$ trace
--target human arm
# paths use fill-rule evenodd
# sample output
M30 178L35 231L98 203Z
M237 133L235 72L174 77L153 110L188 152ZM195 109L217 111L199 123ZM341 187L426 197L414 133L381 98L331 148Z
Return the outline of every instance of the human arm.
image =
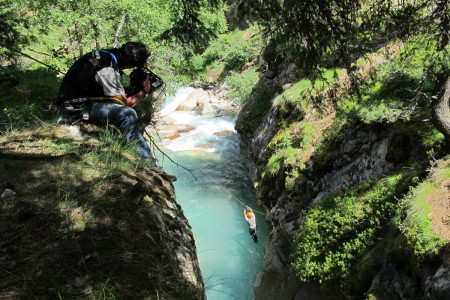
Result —
M132 107L136 106L139 101L141 101L151 90L151 85L148 77L146 77L142 85L143 85L142 89L140 90L136 93L127 97L126 98L126 105Z

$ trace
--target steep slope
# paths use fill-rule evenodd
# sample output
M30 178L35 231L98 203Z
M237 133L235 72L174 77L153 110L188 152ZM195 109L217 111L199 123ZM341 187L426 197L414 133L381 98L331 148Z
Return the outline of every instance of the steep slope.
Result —
M449 240L444 233L449 229L433 215L432 230L415 220L410 224L404 223L412 213L407 193L427 177L430 159L444 154L440 151L442 136L437 135L430 121L428 102L415 99L411 93L417 86L420 76L410 71L418 65L405 66L394 60L402 50L402 44L395 43L373 54L371 59L358 64L360 80L360 95L352 94L347 76L339 70L329 70L334 74L325 81L311 82L299 77L300 71L287 60L266 72L239 114L236 127L242 138L241 149L256 188L257 200L267 207L267 218L272 226L263 265L254 285L256 299L327 299L376 297L370 299L441 299L450 295L445 287L449 280L445 246ZM389 291L384 294L366 292L381 290ZM439 188L434 187L435 195L439 194ZM428 239L429 243L413 242ZM448 216L444 210L441 217Z
M0 178L2 190L0 205L0 298L14 299L36 297L40 299L70 298L85 299L99 298L168 299L205 299L203 282L197 259L196 249L191 230L181 208L176 202L174 189L169 176L161 169L150 168L134 158L121 144L102 144L96 135L77 132L77 127L45 126L33 131L15 131L1 137ZM5 153L15 153L15 159L5 159ZM71 154L57 158L48 156Z

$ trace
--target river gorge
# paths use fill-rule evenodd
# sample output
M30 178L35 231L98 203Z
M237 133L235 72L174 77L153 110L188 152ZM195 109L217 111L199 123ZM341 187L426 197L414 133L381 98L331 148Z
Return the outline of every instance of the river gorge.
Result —
M264 209L254 202L254 192L245 167L239 153L239 136L234 130L234 118L223 111L218 100L213 97L208 100L206 91L187 87L178 90L175 95L169 95L160 112L164 122L158 127L158 135L154 138L157 144L170 158L165 157L158 151L154 151L161 166L170 174L177 176L177 180L174 184L177 196L177 201L181 206L192 228L197 248L197 252L208 299L254 299L253 285L261 265L268 233L268 225L264 219ZM243 217L243 208L247 205L252 207L256 213L259 242L255 244L248 233L248 227ZM198 101L203 98L208 103L216 103L215 112L207 113L198 112ZM203 106L203 111L208 110Z

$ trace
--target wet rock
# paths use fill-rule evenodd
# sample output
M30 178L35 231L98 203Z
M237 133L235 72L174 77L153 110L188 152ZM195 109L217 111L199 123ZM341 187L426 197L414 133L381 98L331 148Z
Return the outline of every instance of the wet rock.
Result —
M234 131L230 130L223 130L225 131L215 132L213 135L220 137L227 137L232 136L236 134Z
M191 131L195 129L195 127L190 125L184 124L173 124L169 125L160 125L156 127L156 132L157 130L158 134L162 139L167 138L171 139L175 139L179 137L181 133L185 133Z
M175 109L178 111L194 111L199 109L205 102L209 102L209 93L201 88L197 88Z
M169 133L164 137L169 139L172 140L173 140L180 137L181 136L180 133L176 132L171 132L173 133Z

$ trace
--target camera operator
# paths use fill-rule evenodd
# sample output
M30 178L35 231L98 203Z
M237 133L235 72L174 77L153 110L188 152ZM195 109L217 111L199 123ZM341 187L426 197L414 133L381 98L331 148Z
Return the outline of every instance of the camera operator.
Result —
M119 127L122 131L126 140L136 142L137 149L143 159L148 160L153 164L154 160L148 145L139 129L139 123L137 114L133 107L151 91L151 86L148 76L140 76L147 59L150 55L144 44L137 42L127 42L120 48L95 50L80 57L70 68L62 81L56 102L57 106L70 107L74 103L82 103L83 107L80 111L83 120L96 125L104 125L111 124ZM126 93L121 81L123 69L137 68L130 74L130 79L137 88ZM141 82L135 82L140 78Z

